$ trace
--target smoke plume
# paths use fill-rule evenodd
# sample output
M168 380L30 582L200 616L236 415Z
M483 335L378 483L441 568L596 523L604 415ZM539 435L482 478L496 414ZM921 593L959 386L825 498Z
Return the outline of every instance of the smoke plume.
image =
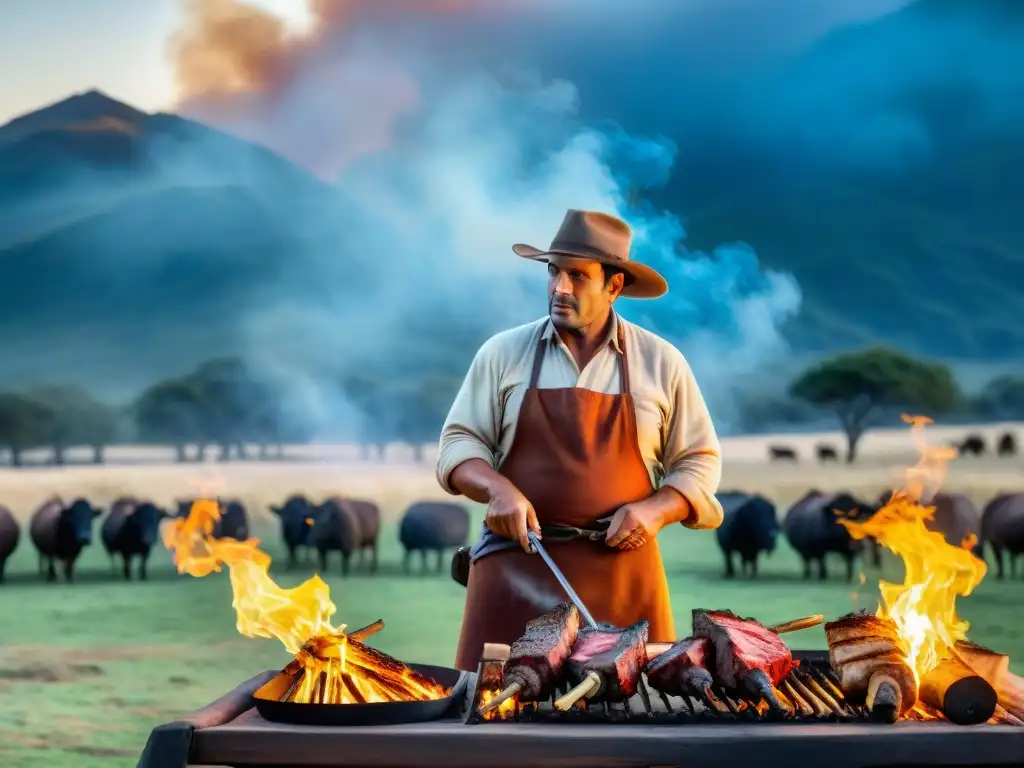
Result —
M333 183L337 193L330 209L317 211L302 222L310 244L302 255L303 273L282 274L277 294L248 319L247 331L253 352L293 380L304 404L320 422L349 419L354 414L315 383L340 371L372 367L398 377L442 372L439 358L463 372L475 346L493 332L540 317L546 310L543 267L515 257L509 247L519 241L547 246L567 208L596 209L620 215L634 227L635 257L663 272L670 283L670 295L655 302L622 300L619 311L677 344L697 371L716 417L727 427L733 379L786 352L779 326L798 311L801 293L792 277L762 270L752 249L742 244L724 245L710 255L687 252L680 219L643 202L645 193L666 183L677 151L668 139L635 137L612 125L591 124L579 117L580 95L572 84L529 69L515 49L483 51L471 32L482 23L501 26L501 13L520 22L541 9L539 2L418 2L411 0L312 3L315 23L307 34L294 35L269 15L233 0L187 3L188 21L172 45L183 112L265 145ZM320 288L315 298L298 287L312 282Z

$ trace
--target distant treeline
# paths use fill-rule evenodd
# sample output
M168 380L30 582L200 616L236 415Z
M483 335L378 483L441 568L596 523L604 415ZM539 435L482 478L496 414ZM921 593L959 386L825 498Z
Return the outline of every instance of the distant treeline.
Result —
M204 460L212 447L222 460L279 456L282 445L305 443L318 436L320 424L312 423L307 409L297 407L292 389L235 358L207 361L185 376L156 382L126 406L105 405L79 386L47 386L24 392L0 392L0 448L7 448L10 464L20 466L24 451L51 447L55 464L63 464L65 451L72 446L91 446L95 463L102 463L105 447L122 441L175 446L178 461ZM854 461L859 438L868 430L901 409L946 420L1024 420L1024 377L1002 376L991 381L977 397L963 394L949 368L881 347L848 353L820 362L797 377L784 394L737 394L741 431L803 427L836 418L848 439L847 460ZM353 376L337 382L337 396L356 409L360 422L358 441L367 448L401 441L418 447L435 441L462 377L428 376L413 380ZM256 456L248 455L246 446L258 446Z
M101 402L80 386L45 386L25 392L0 392L0 449L7 448L11 465L20 466L25 450L52 448L54 464L63 464L66 450L74 446L90 446L96 463L103 463L105 447L124 441L174 446L178 461L204 461L212 447L221 459L267 458L280 453L282 445L306 443L318 435L318 425L312 422L308 407L296 401L293 388L233 357L206 361L187 375L154 383L127 405L115 406ZM337 383L337 396L358 411L361 423L358 441L368 449L402 441L417 447L435 440L462 378L425 377L415 382L379 380L369 377L351 376ZM247 446L258 446L256 456L249 455Z

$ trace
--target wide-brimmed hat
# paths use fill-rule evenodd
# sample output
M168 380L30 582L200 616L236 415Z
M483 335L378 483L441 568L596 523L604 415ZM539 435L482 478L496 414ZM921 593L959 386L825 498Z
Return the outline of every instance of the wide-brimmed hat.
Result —
M596 261L622 270L625 274L625 280L621 295L636 298L658 298L668 291L667 281L655 270L643 264L630 260L631 230L626 222L614 216L599 212L569 209L549 248L544 250L525 244L515 244L512 248L515 253L524 258L545 262L553 255L559 255Z

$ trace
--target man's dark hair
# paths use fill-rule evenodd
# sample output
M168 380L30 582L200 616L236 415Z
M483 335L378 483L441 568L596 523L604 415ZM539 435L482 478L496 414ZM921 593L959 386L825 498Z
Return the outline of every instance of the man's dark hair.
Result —
M613 276L617 274L625 274L625 271L617 267L606 264L601 264L604 278L604 284L607 285ZM628 284L630 281L629 275L626 275L624 284Z

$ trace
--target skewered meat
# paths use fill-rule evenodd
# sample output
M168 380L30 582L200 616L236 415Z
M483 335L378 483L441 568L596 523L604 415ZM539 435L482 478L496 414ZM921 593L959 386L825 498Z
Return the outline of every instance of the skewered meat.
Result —
M576 642L580 626L580 613L573 604L566 602L528 623L522 636L511 646L510 655L504 666L503 683L506 688L516 683L520 685L518 696L520 701L539 701L549 699L553 694L564 664Z
M895 624L889 620L859 611L842 617L825 625L831 663L840 677L840 688L851 702L857 704L864 703L876 717L893 722L917 702L918 688L915 676L908 664Z
M773 690L799 664L793 660L791 651L776 634L755 620L741 618L726 610L710 611L695 609L692 615L693 633L695 637L704 637L709 640L713 651L713 676L724 685L731 688L743 687L760 696L777 712L787 712Z
M667 695L682 696L699 695L713 684L712 674L706 668L710 651L708 638L687 637L677 642L653 659L648 662L645 670L648 684L653 688Z
M879 655L902 652L902 644L895 626L892 622L864 612L850 613L825 625L825 629L832 666L837 669L847 662Z
M624 629L607 625L597 628L584 628L580 630L575 646L565 666L566 675L572 684L578 687L588 680L592 681L592 686L586 698L599 701L621 701L636 694L641 673L647 661L646 643L648 638L648 622L644 620Z

